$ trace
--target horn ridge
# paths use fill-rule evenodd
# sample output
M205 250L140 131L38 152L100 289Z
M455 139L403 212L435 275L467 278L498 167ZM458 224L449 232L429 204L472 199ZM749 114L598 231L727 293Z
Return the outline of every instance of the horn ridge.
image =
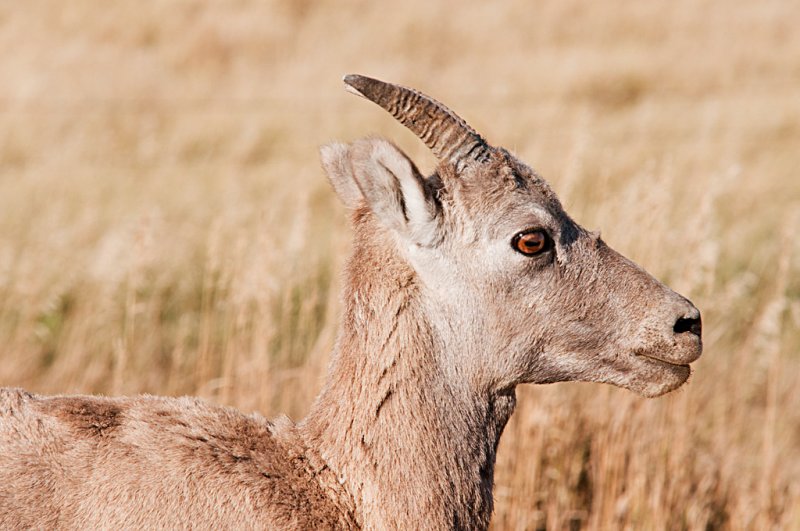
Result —
M460 117L443 104L415 89L359 75L349 74L342 79L349 91L368 99L380 106L419 137L439 160L454 163L459 170L471 161L483 162L487 161L492 149L484 139Z

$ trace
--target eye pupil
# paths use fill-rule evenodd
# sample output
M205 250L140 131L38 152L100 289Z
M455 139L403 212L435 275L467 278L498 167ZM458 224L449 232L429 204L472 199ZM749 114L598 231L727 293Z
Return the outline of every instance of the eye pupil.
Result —
M530 230L532 231L522 232L516 235L512 241L512 246L519 252L527 256L532 256L541 253L549 248L549 240L547 234L542 230Z

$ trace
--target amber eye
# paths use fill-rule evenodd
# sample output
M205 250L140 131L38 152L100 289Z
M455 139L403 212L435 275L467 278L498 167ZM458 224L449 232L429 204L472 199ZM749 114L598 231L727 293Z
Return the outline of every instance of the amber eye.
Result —
M531 230L530 231L522 232L515 235L512 241L512 247L519 252L527 256L532 256L544 252L550 248L550 239L544 230Z

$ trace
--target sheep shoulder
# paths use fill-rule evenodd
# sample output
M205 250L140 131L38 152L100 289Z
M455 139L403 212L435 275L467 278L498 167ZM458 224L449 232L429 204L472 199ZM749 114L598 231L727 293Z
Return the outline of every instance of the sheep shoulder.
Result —
M285 417L272 422L257 414L248 415L198 399L144 396L117 398L90 396L37 396L18 389L0 389L0 528L17 527L75 528L180 528L193 521L205 527L334 529L353 527L346 502L326 466L308 452L295 425Z

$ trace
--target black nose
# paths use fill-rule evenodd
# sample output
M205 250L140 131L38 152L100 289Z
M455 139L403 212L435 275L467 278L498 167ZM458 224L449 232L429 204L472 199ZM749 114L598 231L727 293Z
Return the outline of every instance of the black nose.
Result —
M691 316L678 318L678 319L674 325L673 329L676 334L684 333L688 332L700 337L702 333L702 325L699 311L696 316Z

